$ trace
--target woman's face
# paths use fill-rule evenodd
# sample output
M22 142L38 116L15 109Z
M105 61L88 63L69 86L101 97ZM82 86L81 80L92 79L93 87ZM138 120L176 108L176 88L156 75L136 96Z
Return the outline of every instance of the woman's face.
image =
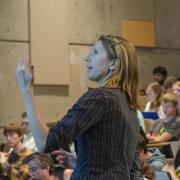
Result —
M176 85L173 85L173 92L175 96L179 99L180 99L180 87Z
M90 54L87 59L87 71L88 79L96 82L101 83L104 79L108 73L109 72L110 62L109 57L108 59L108 54L101 41L100 39L94 46Z
M157 96L153 89L149 87L148 87L146 91L147 97L149 102L150 101L151 102L155 102L157 97Z

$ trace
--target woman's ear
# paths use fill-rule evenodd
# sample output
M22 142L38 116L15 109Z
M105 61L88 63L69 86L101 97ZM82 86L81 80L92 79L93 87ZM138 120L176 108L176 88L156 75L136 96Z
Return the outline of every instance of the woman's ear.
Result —
M112 71L116 70L117 66L118 68L119 63L120 63L118 59L113 59L110 63L109 70Z

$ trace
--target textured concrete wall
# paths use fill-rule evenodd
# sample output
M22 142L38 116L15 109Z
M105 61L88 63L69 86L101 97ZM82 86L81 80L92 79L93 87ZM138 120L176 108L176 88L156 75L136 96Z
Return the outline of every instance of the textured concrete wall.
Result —
M180 65L180 24L178 20L177 19L180 15L180 1L178 0L173 1L173 3L169 0L158 0L154 2L153 1L154 10L153 8L156 34L156 44L157 48L153 49L139 49L138 51L140 74L141 75L140 80L140 86L142 89L146 88L149 81L153 81L152 70L155 66L160 65L166 67L170 75L173 75L177 77L180 77L180 73L179 69Z
M141 89L143 89L147 88L148 83L153 81L152 69L156 66L163 66L167 68L169 72L169 74L178 77L180 76L179 70L180 64L180 51L178 50L159 49L138 49L139 70L140 72L140 85Z
M155 10L156 24L157 42L157 46L160 47L175 48L179 48L180 50L180 24L178 20L178 17L180 17L180 1L178 0L173 0L173 2L170 0L157 0L155 4Z
M98 36L103 33L119 35L121 32L121 21L123 17L123 10L124 4L122 0L110 0L112 1L106 0L70 0L68 1L69 7L69 40L70 42L81 43L94 43Z
M159 0L155 1L155 0L150 1L146 0L125 0L125 18L129 19L142 20L150 20L155 22L156 48L152 49L144 48L138 48L137 52L138 56L140 76L140 88L145 89L150 81L153 81L152 69L156 66L160 65L166 67L170 74L175 76L180 77L179 67L180 65L180 23L176 20L180 15L180 10L179 12L180 4L179 0L172 1L168 0Z
M29 54L28 29L28 5L26 0L0 0L0 126L5 125L10 122L19 121L20 115L19 113L23 111L24 107L22 101L22 97L18 88L16 81L15 73L16 65L20 56L23 54ZM0 136L0 140L1 138L4 136ZM0 128L0 133L2 130Z
M0 39L9 40L28 40L28 10L27 12L28 5L27 0L0 0Z
M28 21L27 0L14 0L16 1L8 0L0 0L0 87L1 85L0 92L0 125L8 124L6 122L18 121L19 117L19 113L24 109L22 101L22 97L19 91L16 81L15 73L16 65L20 56L29 53L28 32Z
M124 15L126 19L142 20L149 21L153 21L155 19L154 14L155 10L154 6L155 8L155 0L124 0L125 5L124 8L124 13L125 11Z
M18 114L20 110L23 110L22 97L19 90L17 85L15 73L16 65L20 56L23 54L27 54L28 50L28 44L22 43L1 42L0 43L0 82L1 86L0 91L0 120L1 124L0 125L3 125L7 123L7 121L18 121Z
M149 20L154 20L156 25L156 39L157 45L162 49L138 49L138 54L141 79L141 88L146 88L148 81L152 81L152 76L151 72L153 67L157 65L165 65L171 73L180 76L179 71L179 62L180 54L179 45L180 41L179 32L180 24L178 20L176 20L179 16L179 11L180 5L179 0L174 0L173 3L169 0L151 0L92 0L68 0L69 26L68 24L69 34L69 53L70 75L70 83L69 87L51 86L36 86L34 90L38 105L41 112L42 116L46 122L54 121L62 117L75 101L79 98L81 94L85 92L88 86L95 85L86 80L85 59L91 48L89 44L93 44L99 35L99 34L104 33L118 35L122 35L121 21L124 19ZM21 95L15 80L15 66L20 56L29 52L28 25L28 0L0 0L0 81L1 85L0 94L0 118L1 126L11 121L18 120L20 119L20 115L24 108Z

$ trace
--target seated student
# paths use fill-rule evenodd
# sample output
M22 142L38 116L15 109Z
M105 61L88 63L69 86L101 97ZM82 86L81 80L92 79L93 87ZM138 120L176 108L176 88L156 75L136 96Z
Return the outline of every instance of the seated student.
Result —
M166 68L161 66L158 66L154 68L152 72L154 76L154 80L160 84L161 85L163 85L165 80L166 80L168 73Z
M146 94L147 94L148 101L144 110L146 112L157 112L159 117L162 118L166 117L165 116L163 112L162 107L160 103L160 99L162 94L162 90L160 84L156 82L154 82L149 84L146 90Z
M178 101L178 106L177 104L178 108L178 115L180 115L180 81L177 81L177 82L173 84L173 92L176 97Z
M27 165L23 165L22 163L23 159L31 154L31 152L26 149L23 145L22 140L23 142L23 130L21 126L17 124L9 124L8 126L4 128L4 135L6 139L7 142L12 149L13 150L9 153L2 152L0 153L0 157L1 175L2 175L1 178L5 180L5 179L10 180L24 180L28 178L29 173Z
M173 76L168 76L164 82L163 87L163 93L173 93L173 84L177 82L177 78Z
M50 155L49 154L41 153L36 152L29 156L24 160L24 163L28 164L29 169L30 173L30 177L29 180L58 180L58 178L54 176L54 166L53 161Z
M166 93L168 94L164 94L161 100L161 104L163 108L164 113L166 116L166 118L157 120L153 125L151 129L149 134L147 134L147 137L150 141L155 142L165 142L171 140L179 140L180 134L180 117L178 116L177 115L177 101L176 97L172 94Z
M140 159L143 161L147 161L150 165L153 170L158 171L162 170L162 169L166 164L166 162L165 155L164 155L160 152L158 148L147 148L147 142L145 141L143 141L139 143L140 153Z
M24 132L23 143L26 148L31 151L34 152L38 151L33 137L29 126L29 121L27 115L26 111L25 113L24 111L21 116L22 120L21 125L24 130Z

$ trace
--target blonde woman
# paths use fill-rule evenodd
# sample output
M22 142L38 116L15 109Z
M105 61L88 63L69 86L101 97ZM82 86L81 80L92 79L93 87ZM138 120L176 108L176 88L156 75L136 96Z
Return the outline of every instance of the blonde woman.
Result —
M160 106L161 102L160 104L160 100L162 93L162 89L160 84L156 82L152 82L154 83L150 83L147 88L146 91L148 101L147 103L144 111L147 112L158 112L159 118L164 118L165 116L163 112L162 106Z
M89 89L74 105L60 121L58 121L55 127L49 130L41 118L36 107L31 84L31 79L32 75L27 61L23 60L18 64L17 71L17 78L23 95L27 113L30 123L32 133L35 138L36 143L40 151L51 152L61 147L65 144L69 144L74 141L77 155L77 163L71 178L73 180L107 180L124 179L128 180L133 179L139 179L140 175L137 147L139 124L136 116L138 89L138 72L136 56L136 52L134 46L125 39L115 36L106 36L102 35L98 40L93 47L91 52L87 59L87 74L89 79L98 83L100 88Z

